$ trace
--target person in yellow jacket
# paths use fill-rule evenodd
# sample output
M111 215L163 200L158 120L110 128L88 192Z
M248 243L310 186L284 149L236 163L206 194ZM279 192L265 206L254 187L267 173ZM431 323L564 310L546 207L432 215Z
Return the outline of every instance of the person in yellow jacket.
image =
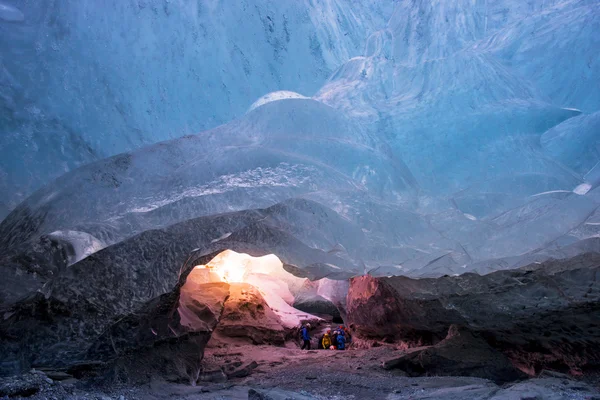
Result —
M324 335L322 341L322 345L323 349L329 349L332 344L330 335L331 331L329 329Z

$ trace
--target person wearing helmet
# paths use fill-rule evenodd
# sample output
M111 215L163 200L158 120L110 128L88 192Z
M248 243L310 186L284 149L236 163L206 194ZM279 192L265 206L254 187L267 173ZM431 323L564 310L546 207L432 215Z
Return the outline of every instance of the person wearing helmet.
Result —
M337 347L337 343L338 331L334 329L333 331L329 331L331 332L330 335L331 344L334 348L335 350Z
M337 338L337 349L340 350L345 350L345 337L342 330L341 329Z
M331 332L329 329L324 335L322 341L322 347L325 349L329 349L331 346Z
M305 349L310 350L311 346L310 340L311 340L309 332L309 330L311 326L308 323L303 326L301 330L301 334L303 342L303 345L301 346L301 350Z

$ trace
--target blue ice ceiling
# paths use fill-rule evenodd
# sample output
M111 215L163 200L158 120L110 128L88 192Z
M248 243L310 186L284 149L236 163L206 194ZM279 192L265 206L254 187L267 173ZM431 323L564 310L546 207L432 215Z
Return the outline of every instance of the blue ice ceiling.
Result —
M377 1L240 1L234 8L221 1L156 1L54 2L0 1L0 121L0 187L6 212L25 200L0 226L5 249L51 233L79 243L83 255L140 233L199 216L267 207L294 198L305 199L314 211L285 217L300 226L323 208L328 215L295 235L308 246L334 252L361 270L376 270L381 274L436 275L487 271L593 249L600 234L600 164L600 2L579 0L491 0L398 1L384 6Z

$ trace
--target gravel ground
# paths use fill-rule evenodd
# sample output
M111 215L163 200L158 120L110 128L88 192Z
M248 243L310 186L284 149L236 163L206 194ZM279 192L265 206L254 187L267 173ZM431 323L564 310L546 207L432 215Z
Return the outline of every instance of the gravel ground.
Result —
M330 351L320 350L302 351L292 345L286 348L279 348L268 346L236 346L207 349L205 359L205 370L227 369L228 365L243 366L255 361L258 365L249 376L231 379L220 383L207 382L197 386L178 384L155 380L152 384L134 387L124 385L92 386L89 382L72 380L60 382L53 381L40 372L31 373L19 378L7 378L0 380L0 393L11 394L10 390L26 390L28 386L38 389L36 393L28 392L28 397L6 396L0 399L63 400L87 399L91 400L194 399L249 399L248 390L256 390L249 398L262 399L334 400L341 399L384 399L388 400L429 399L508 400L516 399L559 400L563 399L582 400L600 400L600 391L597 384L560 377L533 379L500 387L484 379L464 377L432 377L410 378L397 372L382 370L381 361L398 355L401 351L386 347L375 348L366 350Z

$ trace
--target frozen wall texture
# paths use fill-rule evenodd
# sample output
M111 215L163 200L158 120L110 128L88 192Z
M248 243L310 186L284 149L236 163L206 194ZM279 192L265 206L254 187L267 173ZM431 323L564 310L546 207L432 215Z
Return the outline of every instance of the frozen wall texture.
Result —
M215 127L241 115L260 96L276 90L289 90L312 96L332 72L348 59L361 53L368 34L382 27L391 13L391 6L377 5L378 1L338 0L240 0L233 3L217 0L0 0L0 210L13 207L27 195L56 177L82 164L149 144Z
M382 8L377 1L247 1L233 7L219 1L117 2L100 7L98 2L47 2L47 8L1 0L2 58L2 114L9 132L2 136L2 186L25 193L66 169L98 158L168 138L178 138L103 159L67 173L26 199L0 224L0 248L10 258L51 234L79 249L75 259L138 234L197 217L273 206L292 198L303 199L302 211L284 212L262 223L291 235L304 245L345 261L323 263L319 269L426 276L508 268L551 257L568 256L598 247L600 191L600 2L585 0L401 0ZM8 193L5 201L10 207L22 194ZM215 228L215 242L233 233ZM197 135L180 137L206 128Z

